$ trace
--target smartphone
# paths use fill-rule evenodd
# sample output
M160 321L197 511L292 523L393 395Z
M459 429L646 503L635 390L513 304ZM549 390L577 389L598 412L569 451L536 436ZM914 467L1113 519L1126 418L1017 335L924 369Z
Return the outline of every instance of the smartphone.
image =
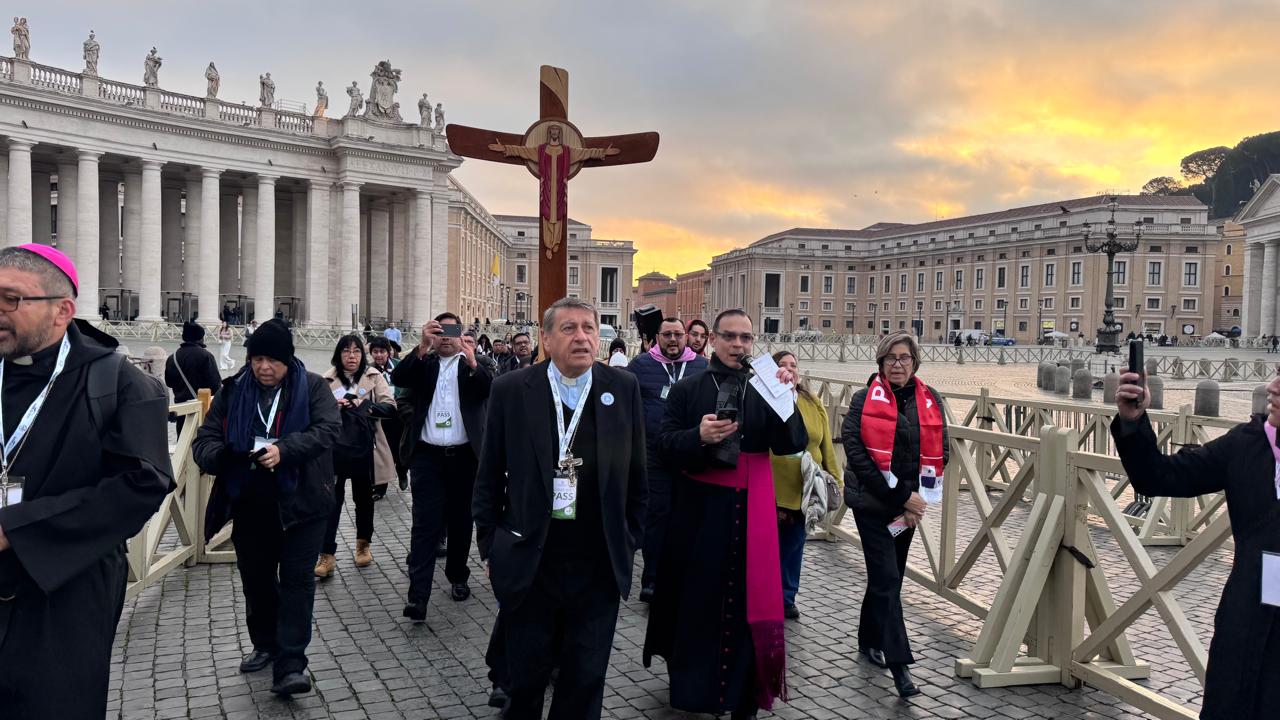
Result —
M737 408L723 408L716 411L716 420L725 420L736 421L738 413Z
M344 395L344 399L348 401L354 401L358 399L357 395L352 393L348 393Z
M255 462L261 459L267 453L267 449L265 447L253 452L249 456L250 460Z
M1140 375L1139 385L1144 385L1145 376L1144 363L1143 357L1144 353L1144 342L1140 339L1129 340L1128 372ZM1139 397L1132 400L1135 406L1140 405L1143 399L1140 394Z
M460 324L454 323L441 325L443 337L447 337L456 338L461 337L463 328Z

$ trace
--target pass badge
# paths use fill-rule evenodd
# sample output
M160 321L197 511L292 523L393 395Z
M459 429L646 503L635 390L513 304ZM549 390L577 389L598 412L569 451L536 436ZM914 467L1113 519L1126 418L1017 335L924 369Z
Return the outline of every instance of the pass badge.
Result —
M447 411L436 411L434 423L436 428L441 429L453 428L453 423L451 413Z
M576 516L576 508L577 486L575 479L563 471L556 471L553 480L553 499L552 518L559 520L573 520Z

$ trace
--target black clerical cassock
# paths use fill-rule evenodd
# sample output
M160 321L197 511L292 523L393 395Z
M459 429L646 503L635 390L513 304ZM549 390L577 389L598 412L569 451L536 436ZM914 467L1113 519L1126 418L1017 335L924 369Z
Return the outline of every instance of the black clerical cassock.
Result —
M774 697L785 697L785 644L782 637L781 581L777 551L776 516L768 452L790 456L807 448L807 431L797 410L784 422L749 385L750 368L733 369L713 356L708 371L675 384L669 394L658 447L660 455L672 467L683 471L674 484L670 524L659 567L657 591L651 608L644 653L646 667L654 655L666 658L670 678L672 707L693 712L752 716L758 706L768 708ZM724 466L724 447L703 445L699 435L700 419L728 403L738 408L739 446L736 462L740 483L724 482L735 475ZM760 596L761 579L750 572L752 568L773 573L766 596ZM766 558L771 530L772 560Z
M167 443L167 399L163 388L113 351L116 341L79 321L66 332L69 346L64 365L17 451L9 451L9 477L24 478L21 501L0 509L0 525L12 548L0 553L0 718L14 719L99 718L105 715L111 646L123 605L127 576L125 543L154 514L174 483ZM47 385L57 366L60 345L56 344L22 361L4 361L0 401L5 439L13 439L24 414Z
M598 718L620 599L629 595L634 552L641 541L646 488L644 427L638 383L630 373L597 364L579 378L564 378L546 361L530 368L501 376L492 384L490 407L503 409L488 415L473 504L479 551L489 564L491 583L501 607L511 702L507 718L541 718L544 691L554 662L560 667L550 718ZM560 452L562 430L573 475L574 503L564 504L565 478L556 479L566 453Z

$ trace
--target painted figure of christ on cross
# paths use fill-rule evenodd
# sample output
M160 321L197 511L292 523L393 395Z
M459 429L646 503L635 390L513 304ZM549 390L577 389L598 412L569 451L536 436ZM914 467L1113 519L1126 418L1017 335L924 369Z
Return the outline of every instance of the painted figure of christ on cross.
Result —
M652 132L603 137L585 137L568 119L568 71L550 66L541 66L540 118L522 136L452 124L447 127L446 134L452 153L476 159L525 165L539 181L540 243L538 285L539 316L550 304L567 295L567 260L568 182L585 166L629 164L649 162L655 156L659 142L659 133Z

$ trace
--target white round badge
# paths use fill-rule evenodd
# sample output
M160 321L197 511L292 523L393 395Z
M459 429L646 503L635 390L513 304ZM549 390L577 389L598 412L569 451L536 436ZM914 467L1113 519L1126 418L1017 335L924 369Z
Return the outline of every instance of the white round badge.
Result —
M612 393L606 392L601 395L600 399L602 404L606 406L610 406L613 405L615 399Z

